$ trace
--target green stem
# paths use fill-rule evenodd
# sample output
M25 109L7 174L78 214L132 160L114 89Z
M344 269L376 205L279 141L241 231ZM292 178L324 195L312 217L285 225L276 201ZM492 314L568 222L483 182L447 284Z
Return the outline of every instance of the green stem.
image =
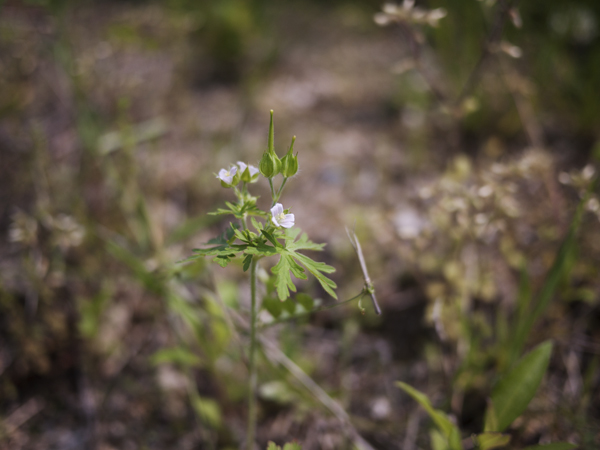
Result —
M246 450L253 450L255 437L257 417L256 408L256 393L257 383L256 364L255 357L257 344L256 339L256 321L257 317L256 294L256 274L257 258L253 257L250 268L251 290L251 305L250 328L249 374L248 414L248 422L246 446Z
M274 206L276 202L275 195L274 187L273 185L272 178L268 178L269 182L271 191L271 195L273 200L272 206Z
M284 177L283 181L276 195L276 197L274 200L273 205L278 201L280 197L286 183L288 178L286 177Z

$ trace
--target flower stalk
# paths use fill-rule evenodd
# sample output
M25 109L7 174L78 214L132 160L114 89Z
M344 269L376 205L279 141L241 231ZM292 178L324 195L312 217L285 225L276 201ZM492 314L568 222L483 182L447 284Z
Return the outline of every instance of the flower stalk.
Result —
M250 269L251 293L250 322L250 337L249 360L249 383L248 406L248 424L247 431L246 450L253 450L256 431L257 416L256 405L257 376L256 369L256 349L257 345L256 334L257 310L256 299L256 276L257 258L253 257L251 262Z

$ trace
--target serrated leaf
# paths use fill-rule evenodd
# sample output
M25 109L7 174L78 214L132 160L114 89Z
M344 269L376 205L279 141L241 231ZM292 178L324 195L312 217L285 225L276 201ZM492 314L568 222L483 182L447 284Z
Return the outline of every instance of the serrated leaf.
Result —
M251 222L255 229L260 233L263 228L263 225L257 221L254 217L251 217Z
M551 341L545 341L522 358L516 365L514 369L499 381L492 394L492 400L497 420L497 429L488 431L504 431L515 419L521 415L535 394L548 367L552 351L552 345ZM486 425L491 422L486 419Z
M213 261L220 265L223 269L224 268L229 264L230 260L228 257L224 256L219 256L215 258L214 257Z
M511 439L511 436L507 434L503 434L495 432L485 432L487 433L482 433L476 436L477 448L481 450L489 450L494 449L508 445Z
M292 272L296 278L302 279L306 279L307 277L302 267L298 265L290 255L286 253L280 253L281 256L279 261L271 270L276 276L276 287L279 299L284 302L289 296L291 291L296 292L296 288L291 279L290 272Z
M278 253L276 249L263 243L257 243L244 249L244 253L252 255L265 256L269 256Z
M249 254L245 256L243 262L243 271L246 272L250 266L253 256Z
M577 445L565 442L560 442L559 443L555 443L536 445L527 447L523 450L569 450L578 447Z
M317 244L309 240L307 235L304 232L299 239L286 245L286 248L293 251L303 249L310 250L321 251L326 244L322 243L323 244Z
M294 257L317 279L325 291L334 298L337 299L337 296L333 289L337 287L336 283L322 274L325 273L332 273L336 269L321 262L317 262L302 254L294 253Z
M402 389L421 405L426 411L447 440L451 450L463 450L459 430L450 420L445 413L434 408L426 395L407 384L397 380L396 385Z
M261 229L261 234L264 235L267 240L272 243L274 247L282 247L282 245L276 240L272 234L267 231L263 229L262 231Z

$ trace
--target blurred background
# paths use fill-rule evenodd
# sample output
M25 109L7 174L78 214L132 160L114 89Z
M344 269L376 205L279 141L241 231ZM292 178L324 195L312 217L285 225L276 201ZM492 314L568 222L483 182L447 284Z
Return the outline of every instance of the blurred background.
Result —
M366 301L364 316L354 302L264 332L344 408L357 432L376 449L428 449L429 420L415 402L393 385L399 379L428 394L435 405L453 415L465 438L482 429L483 413L494 382L519 353L549 338L555 343L550 366L536 397L510 430L513 449L562 439L588 449L600 448L600 203L594 186L600 153L600 3L595 0L552 1L434 0L406 4L402 18L376 0L285 1L249 0L184 0L146 1L6 0L0 3L0 447L8 449L236 449L244 441L247 396L246 335L230 323L224 305L246 315L250 285L239 264L222 269L208 260L189 265L175 264L225 228L229 222L206 214L235 197L215 180L214 172L238 160L256 164L266 147L270 108L275 111L275 144L281 157L295 134L301 172L287 183L283 204L295 211L296 225L327 248L316 258L334 266L341 301L359 293L365 283L344 226L355 229L384 313L377 317ZM259 445L298 439L305 449L348 449L346 424L267 355L259 361ZM297 286L326 305L334 302L311 280ZM261 208L268 208L269 187L264 180L255 187ZM521 347L514 347L515 327L530 319Z

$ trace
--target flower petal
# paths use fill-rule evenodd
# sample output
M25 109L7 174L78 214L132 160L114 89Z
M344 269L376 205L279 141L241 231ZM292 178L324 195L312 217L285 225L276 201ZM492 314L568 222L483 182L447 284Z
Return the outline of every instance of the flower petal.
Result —
M246 170L247 165L243 162L242 161L238 161L237 164L239 166L241 174L242 173Z
M284 227L285 228L289 228L293 227L295 222L295 218L294 214L286 214L284 218L281 222L280 226Z
M272 214L273 218L274 218L278 216L283 213L283 207L281 203L276 203L270 210Z

